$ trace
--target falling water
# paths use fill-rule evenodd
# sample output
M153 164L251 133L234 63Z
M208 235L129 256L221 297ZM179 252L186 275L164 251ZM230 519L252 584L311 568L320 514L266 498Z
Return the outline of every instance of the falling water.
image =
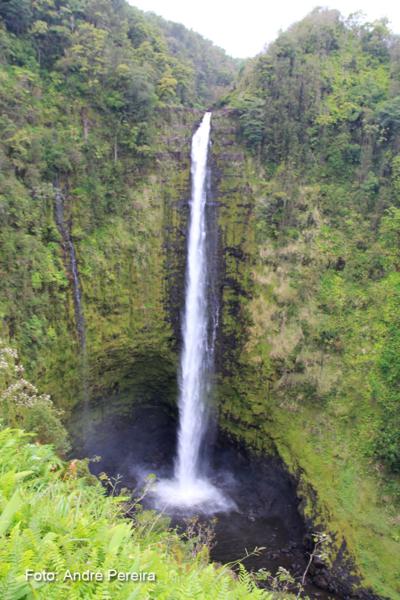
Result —
M175 468L174 479L159 482L156 493L164 504L183 507L206 505L209 510L224 510L230 504L222 495L200 472L201 453L208 420L208 398L211 386L210 377L212 373L215 336L215 321L208 300L209 275L211 268L207 259L207 228L206 223L207 181L207 164L211 119L211 113L206 113L192 140L191 161L192 194L190 206L190 223L188 235L185 310L182 329L183 347L181 356L180 375L178 448Z
M206 113L200 126L193 137L192 144L192 191L190 225L188 238L185 312L182 330L183 338L183 349L181 359L181 373L179 407L180 413L178 440L178 451L176 469L176 478L182 485L191 486L198 476L199 453L204 432L206 419L207 359L207 347L208 317L206 287L207 274L205 213L206 199L206 175L211 113Z
M77 264L75 249L70 233L65 223L64 210L64 205L63 196L60 189L56 187L55 194L55 214L56 222L65 246L69 257L70 269L72 277L74 303L77 331L82 353L84 354L86 350L86 338L85 325L82 307L82 302L80 285Z
M87 370L86 335L85 322L82 306L82 297L76 256L74 244L68 227L65 222L64 207L64 200L63 195L59 187L55 186L55 218L58 229L60 233L65 251L69 259L69 267L72 278L72 283L74 307L76 325L81 354L82 386L83 397L86 405L89 397Z

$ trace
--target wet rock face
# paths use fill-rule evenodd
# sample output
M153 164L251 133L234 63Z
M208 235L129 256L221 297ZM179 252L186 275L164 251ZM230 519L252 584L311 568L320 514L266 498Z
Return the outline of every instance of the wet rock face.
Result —
M163 139L163 150L158 160L160 169L163 212L163 221L160 225L160 230L163 237L163 273L165 294L164 298L165 318L172 328L173 333L172 344L175 351L179 351L181 343L181 317L184 306L184 293L186 262L186 250L189 213L189 203L191 195L190 167L191 137L202 117L202 111L192 109L176 111L171 109L163 112L163 118L169 124Z
M220 313L220 324L217 342L217 368L220 374L228 376L236 370L241 350L245 341L247 321L244 305L249 296L251 287L249 275L251 266L253 241L252 210L254 203L246 172L246 159L242 148L236 142L236 125L229 111L221 110L213 113L211 136L212 143L210 155L210 183L212 200L218 221L218 236L215 265L218 272Z
M335 558L334 562L331 566L327 566L324 562L318 559L314 560L310 568L310 580L319 588L334 594L339 598L355 600L382 600L382 598L369 590L360 588L360 579L356 574L356 568L348 556L345 543L343 543L341 548Z
M246 317L243 305L249 295L250 281L251 250L253 242L252 215L253 200L246 174L246 161L243 151L236 141L236 125L229 111L217 110L212 114L211 137L211 148L209 154L208 204L206 217L208 221L209 241L208 245L209 263L213 270L212 302L218 303L220 320L218 329L216 355L217 371L228 374L235 370L246 331ZM190 137L202 115L198 110L188 114L170 115L170 128L176 132L173 136L165 139L165 148L160 159L160 174L162 178L163 223L163 267L165 290L164 306L167 320L172 326L174 347L177 352L181 345L181 317L184 305L184 280L186 265L186 248L190 193ZM165 167L165 161L172 165L179 150L180 158L172 170Z

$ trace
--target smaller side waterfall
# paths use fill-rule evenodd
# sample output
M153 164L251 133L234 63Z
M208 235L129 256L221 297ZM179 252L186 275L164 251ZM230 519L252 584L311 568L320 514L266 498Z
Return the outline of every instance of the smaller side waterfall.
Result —
M217 316L212 314L208 293L211 266L207 261L207 232L206 219L207 189L207 168L209 141L211 124L211 113L206 113L192 140L191 159L191 169L192 191L190 206L190 222L188 234L186 280L185 309L182 328L183 346L181 357L180 376L178 445L174 479L159 482L156 492L159 499L166 505L181 507L204 507L208 512L226 510L232 506L210 482L202 476L200 468L201 452L208 421L208 397L210 393L213 364Z
M64 250L68 258L69 268L72 278L72 285L76 328L80 347L82 364L82 370L83 394L85 402L88 400L89 395L87 379L87 364L86 341L86 332L84 316L82 306L82 299L75 248L71 236L70 232L65 222L64 209L64 197L59 187L55 187L55 220L62 239Z
M60 189L56 187L55 196L55 215L56 223L62 238L65 249L68 254L70 270L72 277L73 289L74 307L77 331L81 349L83 353L86 351L86 338L85 325L82 307L82 301L75 249L70 233L66 227L64 213L64 200Z

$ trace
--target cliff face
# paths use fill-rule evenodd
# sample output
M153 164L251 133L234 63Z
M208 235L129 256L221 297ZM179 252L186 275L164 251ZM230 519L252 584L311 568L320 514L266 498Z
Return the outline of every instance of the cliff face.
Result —
M141 381L137 399L133 393L132 402L147 399L146 386L164 397L169 395L168 387L175 389L176 358L185 265L185 248L188 200L190 196L190 141L193 128L200 117L202 111L166 110L160 116L160 130L155 165L148 175L124 179L124 185L129 189L128 196L121 199L123 206L120 218L104 223L93 232L93 236L86 237L76 246L81 262L81 277L87 329L87 358L89 366L91 396L95 398L113 390L120 393L135 388L137 375ZM77 212L76 223L82 223L82 217Z
M395 307L399 297L399 214L398 39L391 35L384 23L365 24L344 21L336 11L317 10L280 37L266 52L248 64L236 88L226 100L238 130L237 145L247 148L240 163L223 159L223 149L215 160L221 166L217 186L242 189L243 204L250 203L252 216L245 261L237 260L236 305L236 353L229 372L221 372L219 394L221 426L257 451L268 452L274 447L298 479L304 514L333 535L330 578L322 565L314 572L315 579L343 594L362 585L385 597L395 598L400 594L397 561L399 550L399 403L398 380L399 319ZM241 220L233 210L231 223L237 227ZM234 143L229 152L241 152Z
M85 189L75 187L76 178L64 176L57 181L57 188L49 186L36 227L50 229L52 253L58 269L57 273L46 272L45 265L35 263L47 251L46 240L37 240L34 256L30 248L19 248L19 265L26 267L14 317L8 315L4 323L5 331L17 341L30 373L53 397L57 404L68 410L82 399L85 385L91 398L134 385L135 363L140 363L141 378L145 362L153 379L155 365L175 376L176 333L179 329L179 322L184 269L187 204L190 193L190 141L193 127L202 112L165 110L160 117L160 134L154 168L147 175L130 168L128 158L112 166L113 173L103 180L96 173L98 189L93 189L89 175ZM76 260L76 275L80 288L84 332L86 347L82 349L74 303L75 285L68 245L56 229L56 189L62 191L64 231L73 247ZM44 280L58 276L57 282Z
M213 113L210 164L214 226L216 230L215 267L217 271L220 320L217 344L217 403L219 427L257 453L278 453L298 480L304 514L311 524L329 531L334 539L331 554L334 569L321 565L314 574L317 582L347 594L352 585L372 585L374 590L391 598L398 542L390 533L392 515L385 512L378 498L379 479L359 456L354 462L354 434L343 413L347 400L329 409L325 397L335 386L334 374L343 367L335 347L320 347L316 333L326 318L315 305L321 265L326 264L319 248L325 232L317 186L298 187L292 197L300 237L278 246L263 228L282 217L279 206L288 190L279 178L266 179L256 159L239 142L237 111L220 108ZM61 281L57 290L47 282L26 279L24 297L18 300L18 324L14 334L33 378L68 412L83 401L86 389L93 404L104 397L121 415L136 403L163 404L174 412L176 400L176 377L180 339L180 319L183 302L187 219L190 194L190 140L203 111L165 108L159 115L156 165L145 175L132 168L129 157L118 158L113 176L98 189L77 190L67 176L57 182L64 199L64 220L75 249L81 290L86 342L86 364L82 370L82 351L77 334L73 284L68 257L56 228L54 191L50 190L38 224L51 228ZM36 318L48 328L32 333L31 303L25 291L34 284ZM379 577L371 578L369 560L379 564ZM19 260L32 260L27 249ZM363 418L362 408L354 413L357 420ZM341 266L329 257L339 275Z
M302 511L312 530L321 529L330 533L332 540L329 560L312 568L316 583L341 595L398 597L397 559L400 544L395 532L396 515L395 478L377 470L365 450L365 436L370 439L370 428L379 411L366 392L366 369L371 369L371 345L382 332L378 311L389 282L379 279L372 284L376 295L373 302L345 308L343 302L354 287L353 278L360 256L354 251L333 250L329 237L330 210L319 183L301 184L289 167L268 178L256 157L245 151L235 135L238 131L237 112L226 109L214 114L212 155L214 195L219 210L221 277L221 326L219 342L218 404L220 428L258 453L277 452L297 479ZM278 222L286 231L295 224L297 234L277 243L272 227ZM367 231L368 225L359 222L361 231ZM364 334L369 329L371 337L368 341ZM348 268L347 281L342 272ZM365 293L372 291L363 283ZM359 238L351 241L357 247Z
M153 364L175 373L175 339L178 335L189 185L189 157L191 132L208 100L226 89L236 72L235 62L220 49L190 31L144 14L123 1L77 3L63 0L54 8L51 3L11 0L0 6L0 166L0 256L1 260L0 301L1 335L17 345L30 375L52 394L58 405L68 410L82 399L122 389L136 359L154 353Z
M210 156L212 200L217 207L219 250L218 256L219 266L221 327L219 341L219 371L222 376L230 374L235 368L243 342L246 316L242 306L249 297L249 292L252 252L254 245L253 209L254 203L251 187L251 164L246 157L243 149L237 142L237 123L228 109L215 111L212 121L211 147Z

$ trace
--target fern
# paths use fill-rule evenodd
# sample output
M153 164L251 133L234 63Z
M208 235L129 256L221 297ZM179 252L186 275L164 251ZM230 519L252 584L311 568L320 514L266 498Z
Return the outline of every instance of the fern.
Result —
M135 521L122 519L120 506L112 498L106 497L100 485L88 485L84 479L70 475L67 465L59 461L50 447L31 444L27 435L17 430L6 429L0 431L0 597L5 600L58 600L62 598L69 600L135 600L205 600L210 599L267 600L272 597L265 591L256 589L244 568L239 567L239 579L235 580L226 568L219 568L192 558L188 547L160 516L148 511L138 512ZM156 573L156 582L121 581L117 579L98 581L62 581L67 568L73 572L82 573L87 570L104 573L113 568L126 573L142 571ZM25 581L26 569L58 572L58 580L53 583Z

